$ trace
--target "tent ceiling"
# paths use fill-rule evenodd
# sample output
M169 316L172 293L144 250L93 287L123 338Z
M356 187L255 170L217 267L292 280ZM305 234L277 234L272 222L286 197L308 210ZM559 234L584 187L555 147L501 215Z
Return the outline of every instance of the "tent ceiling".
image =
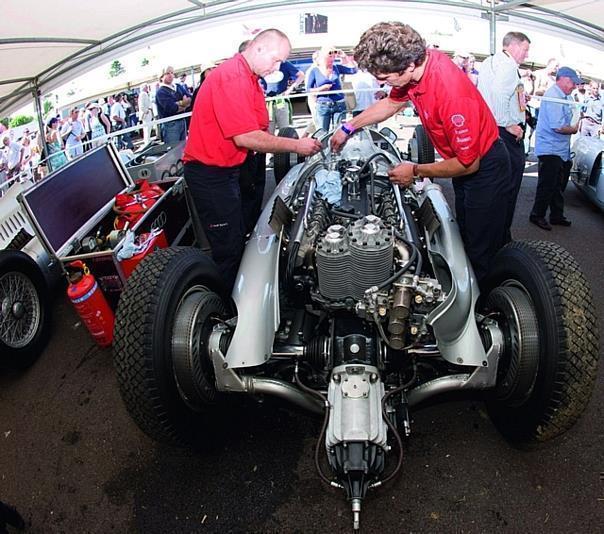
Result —
M3 0L2 7L3 23L0 30L0 116L8 115L27 103L36 89L43 94L101 64L144 45L182 32L185 26L198 26L226 15L249 14L252 10L275 9L285 6L299 5L305 9L322 4L350 6L350 2L339 1L321 2L310 0L174 0L106 0L101 3L69 0L54 0L50 2L35 0ZM550 29L558 28L565 32L566 37L573 36L600 48L604 47L604 12L601 8L601 0L535 0L528 2L510 0L495 2L495 11L501 15L512 15L540 24ZM444 4L457 8L490 12L491 4L489 0L426 0L427 4ZM407 0L396 5L417 4L423 0ZM367 8L367 3L361 2L357 9Z

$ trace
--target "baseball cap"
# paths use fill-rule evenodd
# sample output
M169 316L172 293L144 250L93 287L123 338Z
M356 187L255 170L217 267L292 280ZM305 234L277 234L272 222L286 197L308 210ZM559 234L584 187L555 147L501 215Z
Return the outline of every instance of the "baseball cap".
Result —
M556 74L556 79L559 79L561 77L567 77L571 79L575 84L581 84L586 83L578 75L575 70L569 67L564 66L559 68Z

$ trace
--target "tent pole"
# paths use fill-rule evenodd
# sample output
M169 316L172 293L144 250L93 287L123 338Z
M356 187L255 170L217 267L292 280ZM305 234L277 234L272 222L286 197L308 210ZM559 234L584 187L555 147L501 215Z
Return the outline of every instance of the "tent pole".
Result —
M39 139L41 142L42 147L38 147L43 149L43 154L48 155L49 153L46 138L45 126L43 116L43 111L40 99L41 93L38 87L37 80L34 80L34 86L32 92L38 123L39 133Z
M490 54L492 55L496 53L496 17L495 4L495 0L490 0L490 14L489 23L490 45Z

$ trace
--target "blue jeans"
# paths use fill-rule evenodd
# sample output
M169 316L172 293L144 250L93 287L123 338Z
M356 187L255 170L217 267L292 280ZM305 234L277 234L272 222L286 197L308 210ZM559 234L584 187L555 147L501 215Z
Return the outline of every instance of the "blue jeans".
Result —
M181 141L186 139L186 124L184 119L177 120L161 124L161 128L162 138L163 142L169 145L174 145Z
M336 127L345 118L346 112L345 100L335 101L322 98L317 101L316 114L316 124L317 128L323 128L326 132L330 131L333 120L333 126Z

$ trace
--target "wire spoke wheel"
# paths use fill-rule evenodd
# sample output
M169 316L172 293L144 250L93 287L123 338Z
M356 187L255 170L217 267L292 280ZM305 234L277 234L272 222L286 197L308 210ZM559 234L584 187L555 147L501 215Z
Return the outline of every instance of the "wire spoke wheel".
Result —
M0 277L0 300L1 304L0 327L0 340L10 347L17 349L22 348L31 342L35 335L39 325L41 316L41 309L36 290L30 279L26 276L18 272L9 272Z
M11 250L0 251L0 365L14 369L23 369L28 367L39 357L46 345L50 334L50 294L48 285L38 265L26 254L21 251Z

